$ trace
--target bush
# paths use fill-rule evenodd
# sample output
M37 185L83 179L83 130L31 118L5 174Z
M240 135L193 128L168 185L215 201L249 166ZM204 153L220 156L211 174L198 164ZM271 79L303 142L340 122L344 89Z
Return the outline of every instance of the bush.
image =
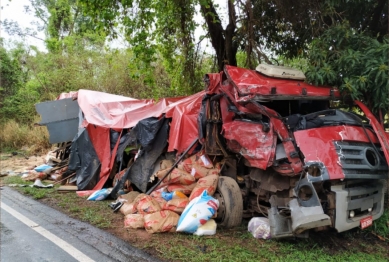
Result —
M31 124L21 124L11 119L4 123L0 124L2 131L0 134L0 143L2 149L20 149L24 147L28 147L27 151L30 153L38 153L45 152L52 146L49 142L49 136L46 127L34 126Z

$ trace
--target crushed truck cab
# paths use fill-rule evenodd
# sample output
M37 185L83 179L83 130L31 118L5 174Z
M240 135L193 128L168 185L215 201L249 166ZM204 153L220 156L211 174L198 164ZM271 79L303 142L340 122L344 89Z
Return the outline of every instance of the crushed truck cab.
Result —
M202 150L219 167L217 171L220 175L214 196L220 203L216 219L221 226L233 227L241 224L242 219L260 215L269 218L272 238L304 236L311 230L322 230L333 228L340 232L357 227L366 228L383 214L384 194L387 183L389 155L389 137L379 122L363 103L355 101L361 115L332 107L342 96L336 88L314 86L304 82L304 73L294 69L259 64L256 71L226 65L223 72L205 75L205 90L184 98L165 98L156 102L152 100L140 100L88 90L80 90L70 98L37 105L37 110L42 114L43 124L49 127L51 142L66 142L73 136L68 169L75 172L78 190L97 190L106 185L111 175L120 174L110 195L117 198L116 192L122 189L128 180L140 191L146 192L156 186L154 173L158 170L160 161L169 157L185 157L184 151L194 154L194 150ZM63 129L64 123L70 119L77 124L71 127ZM64 135L52 134L55 130L63 130ZM125 154L128 145L129 151Z
M354 113L331 108L331 102L340 99L340 92L336 88L311 86L305 82L303 73L293 69L264 65L259 65L255 71L226 65L223 73L206 75L206 91L199 116L199 136L208 155L221 157L224 164L220 174L232 177L238 184L242 194L243 210L235 210L242 213L242 217L249 217L259 213L269 218L272 238L288 237L303 234L310 229L321 230L333 227L339 232L360 226L365 227L381 216L383 212L385 179L387 179L389 153L388 140L382 126L368 109L360 102L356 102L365 116L364 118Z

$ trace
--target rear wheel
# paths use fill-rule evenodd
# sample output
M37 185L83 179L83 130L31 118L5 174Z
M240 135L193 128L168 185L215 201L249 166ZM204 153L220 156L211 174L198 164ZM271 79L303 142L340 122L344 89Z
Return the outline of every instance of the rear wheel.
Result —
M237 226L241 224L243 211L243 201L241 192L239 186L235 180L229 177L224 176L220 176L218 182L218 186L214 196L219 202L219 208L217 212L217 216L216 220L220 226L228 227L229 228Z

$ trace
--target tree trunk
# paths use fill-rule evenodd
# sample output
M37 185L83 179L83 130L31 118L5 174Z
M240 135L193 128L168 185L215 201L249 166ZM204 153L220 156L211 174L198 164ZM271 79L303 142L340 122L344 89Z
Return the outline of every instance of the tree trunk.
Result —
M233 42L233 38L235 34L236 25L235 22L236 17L235 14L235 10L231 0L228 2L229 14L229 23L225 31L222 26L218 13L217 13L212 1L205 3L201 4L201 12L206 22L211 40L211 43L216 53L217 64L219 71L223 70L225 64L233 65L236 66L237 64L236 58L237 48L237 44Z

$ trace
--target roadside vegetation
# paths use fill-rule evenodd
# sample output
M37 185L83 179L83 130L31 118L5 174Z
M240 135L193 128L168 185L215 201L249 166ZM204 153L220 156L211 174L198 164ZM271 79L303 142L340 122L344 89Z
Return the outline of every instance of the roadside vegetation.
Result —
M293 66L304 70L310 83L335 86L353 98L363 100L378 118L388 123L389 94L388 73L388 1L338 1L328 0L318 1L302 0L286 5L280 0L242 1L230 1L226 7L219 7L213 0L189 1L93 1L89 0L71 1L53 1L31 0L31 12L38 18L46 36L43 40L46 50L41 50L27 43L35 28L21 28L12 21L2 21L2 28L10 34L21 36L21 42L9 42L0 38L0 148L2 152L22 151L31 154L47 151L50 147L46 128L33 125L40 121L34 105L40 102L56 99L60 93L88 89L136 98L159 98L189 95L204 89L203 74L221 71L226 64L254 69L260 63L268 63ZM247 224L234 231L219 229L216 236L202 237L180 234L158 234L145 236L136 231L123 229L122 215L112 213L107 201L89 202L73 193L60 193L53 189L40 189L28 187L14 187L19 191L62 211L73 217L109 231L134 245L168 261L304 261L388 261L388 211L366 231L356 230L342 234L313 232L310 239L277 240L255 240L247 231ZM29 184L16 177L1 178L5 184ZM205 28L202 37L194 36L197 27ZM115 38L121 41L120 47L113 47L112 42ZM200 46L206 39L209 43L206 51ZM199 22L196 10L203 20ZM227 14L224 22L222 13Z
M166 261L273 261L387 261L388 251L387 247L389 243L388 234L388 211L368 229L364 230L357 229L338 234L332 231L328 232L312 232L309 239L298 239L269 240L255 239L247 230L248 221L244 220L241 226L235 229L217 229L217 234L213 236L195 236L187 234L175 233L149 234L143 230L128 230L123 228L123 216L119 213L113 213L108 205L112 200L100 201L87 201L84 197L79 197L73 192L58 192L57 186L52 189L42 189L27 187L14 187L21 193L27 195L68 215L107 231L143 250ZM3 184L17 184L30 185L33 183L24 181L18 176L1 178Z

